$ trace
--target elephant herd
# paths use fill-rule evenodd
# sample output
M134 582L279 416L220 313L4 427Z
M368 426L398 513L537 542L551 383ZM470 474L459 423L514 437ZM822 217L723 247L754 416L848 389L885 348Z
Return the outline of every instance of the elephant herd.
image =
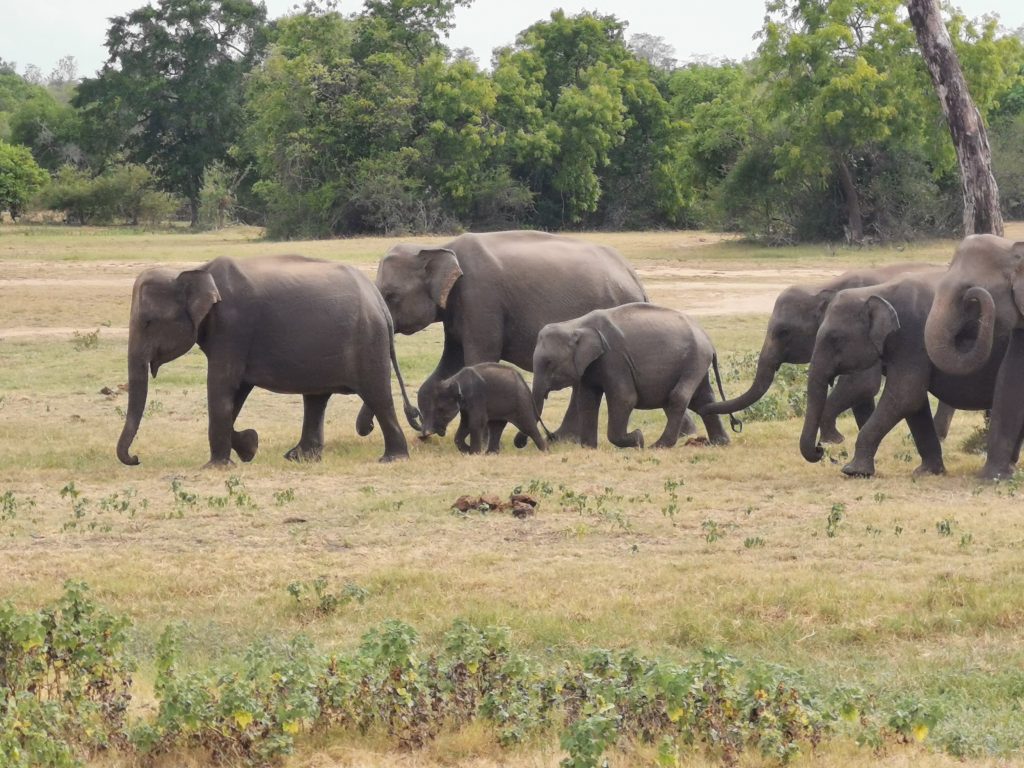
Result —
M397 374L407 420L420 435L440 434L460 414L456 445L464 452L497 451L507 422L518 428L517 447L531 439L543 451L551 439L596 447L600 402L608 400L608 440L618 447L644 447L643 434L628 427L632 409L664 409L668 423L654 446L668 448L694 429L688 409L702 417L711 444L730 442L719 416L743 410L764 395L782 363L808 363L808 401L799 450L809 462L822 458L821 442L840 442L836 416L851 408L859 428L854 455L842 471L851 475L872 476L878 444L900 420L906 420L922 462L917 472L944 472L941 446L953 409L991 411L984 478L1001 478L1013 473L1024 429L1024 244L989 235L967 237L959 246L948 270L915 263L848 272L818 287L789 287L775 302L751 388L731 400L722 391L715 348L705 331L686 314L651 304L635 270L612 248L552 234L517 231L462 235L441 246L397 245L380 260L375 285L353 267L298 256L218 258L194 270L147 269L133 287L128 348L129 403L116 454L126 465L139 463L130 450L145 410L149 375L198 344L208 358L209 466L230 464L232 451L249 462L259 448L256 431L234 429L240 411L253 388L303 396L304 410L300 439L285 458L316 461L324 448L324 413L332 394L357 394L363 402L355 426L365 436L380 422L387 461L409 455L391 394L391 369ZM395 354L394 333L413 334L436 322L443 323L444 341L440 362L418 391L417 408L410 403ZM572 388L563 423L552 434L540 419L549 392ZM498 361L506 361L533 373L532 392L518 371ZM929 403L929 392L941 402L934 418ZM722 400L716 401L712 371Z

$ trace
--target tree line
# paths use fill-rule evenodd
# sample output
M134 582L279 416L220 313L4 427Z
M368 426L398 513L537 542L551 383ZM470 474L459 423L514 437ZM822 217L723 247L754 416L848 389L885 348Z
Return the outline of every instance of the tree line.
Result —
M108 61L94 77L76 79L73 64L64 59L49 79L0 61L0 206L16 216L27 206L50 208L79 223L156 221L183 210L194 226L233 219L264 225L275 239L523 226L548 229L702 227L743 232L770 242L893 240L957 231L964 207L953 144L904 7L896 0L768 0L756 53L746 60L678 63L664 39L628 33L627 23L609 14L556 12L522 31L483 68L466 52L445 45L456 8L473 0L367 0L359 13L342 14L331 0L312 0L285 17L268 21L264 5L248 0L162 0L111 21L106 42ZM944 18L974 100L988 130L1004 216L1024 218L1024 33L1003 31L996 18L971 19L947 5Z

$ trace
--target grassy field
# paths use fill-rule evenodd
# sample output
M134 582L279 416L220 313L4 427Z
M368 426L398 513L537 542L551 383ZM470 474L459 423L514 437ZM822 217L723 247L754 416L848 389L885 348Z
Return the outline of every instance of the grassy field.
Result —
M133 650L143 662L135 683L141 702L150 697L155 640L169 622L187 620L186 657L196 665L236 655L256 638L307 635L322 649L352 649L368 629L391 617L407 621L434 648L455 619L507 626L516 646L541 659L570 658L591 647L636 648L645 654L685 663L711 647L747 661L786 665L820 688L848 686L886 707L910 697L940 714L923 745L862 749L840 736L800 762L817 765L962 765L940 750L952 749L970 765L1012 765L1024 758L1024 528L1017 482L981 486L972 478L982 459L959 449L981 415L958 414L946 444L948 476L913 479L917 458L903 425L882 443L874 480L847 480L834 463L806 464L796 447L801 421L753 422L726 448L681 446L669 451L622 451L604 442L595 452L558 444L549 455L510 447L498 457L462 457L448 440L410 441L410 461L380 465L381 435L355 436L356 400L336 397L328 412L325 460L315 465L292 465L281 457L298 439L301 399L254 392L238 422L261 433L257 459L226 472L198 470L206 460L205 359L198 350L160 369L135 447L143 464L124 468L113 456L126 405L125 341L132 278L145 264L192 264L220 255L294 252L358 263L370 272L392 240L366 239L274 244L248 229L196 235L0 226L0 492L15 500L0 521L0 597L28 610L56 597L65 578L86 580L98 601L134 621ZM698 314L726 362L759 349L770 304L781 286L837 273L850 266L908 261L948 262L953 242L854 250L821 246L768 250L708 233L588 234L617 247L637 266L655 301ZM557 740L503 752L486 732L469 729L410 753L381 740L336 733L302 738L290 765L557 765ZM364 588L367 598L318 619L298 610L287 586L319 577ZM449 507L460 494L507 494L515 487L532 488L542 501L536 516L521 521L505 514L453 514ZM430 372L441 351L437 326L397 342L404 374L414 387ZM633 420L652 442L664 422L661 412L637 412ZM651 754L628 750L613 755L613 765L649 764ZM199 756L178 756L167 765L201 765ZM566 401L553 399L549 426ZM846 416L839 426L850 437L856 428ZM748 381L730 381L731 394Z

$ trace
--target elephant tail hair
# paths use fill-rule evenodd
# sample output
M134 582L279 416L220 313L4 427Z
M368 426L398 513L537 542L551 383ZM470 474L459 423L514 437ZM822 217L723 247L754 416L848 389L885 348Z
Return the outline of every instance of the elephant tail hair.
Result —
M389 336L390 358L399 384L404 406L404 413L411 427L418 432L422 432L423 430L420 411L411 403L407 394L405 385L397 358L395 346L393 321L389 311L385 308L388 322Z
M722 383L718 362L717 353L713 353L712 360L712 367L720 396L723 401L727 400ZM743 421L730 412L729 417L731 429L736 433L741 433L743 429Z

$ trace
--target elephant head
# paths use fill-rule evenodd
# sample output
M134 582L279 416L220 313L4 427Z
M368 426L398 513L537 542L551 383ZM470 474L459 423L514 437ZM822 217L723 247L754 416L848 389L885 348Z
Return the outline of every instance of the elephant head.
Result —
M985 364L991 355L994 338L1004 336L1024 322L1024 242L1015 242L991 235L974 235L965 239L957 249L948 271L940 281L925 327L925 344L929 356L938 368L955 375L965 375L975 372Z
M708 405L702 409L702 413L713 414L733 413L747 408L762 398L770 387L779 368L784 363L805 363L810 360L814 346L815 335L825 313L836 294L835 289L809 290L794 285L783 291L776 300L762 347L758 359L755 377L749 389L737 397Z
M117 456L122 463L133 466L140 462L129 450L138 430L146 404L149 372L155 378L161 365L185 354L196 343L201 325L221 297L212 275L204 270L191 270L178 273L163 268L145 270L136 280L133 289L129 328L128 357L129 397L126 419L117 447Z
M450 249L400 245L391 249L381 261L377 272L376 283L393 317L396 333L413 334L442 319L444 311L448 308L452 290L463 273L455 253Z
M874 365L883 353L888 337L901 327L895 307L878 295L863 296L859 293L840 292L830 306L816 335L808 372L807 403L800 443L801 454L808 462L818 462L824 453L818 442L818 431L830 384L839 375L863 370Z
M532 393L538 415L542 414L545 401L550 392L577 385L590 365L610 349L606 334L596 327L589 325L579 325L571 323L551 323L541 329L533 356L534 375Z
M424 431L435 433L440 436L445 436L447 427L460 412L464 401L463 394L458 375L439 381L433 393L430 424L424 423Z

